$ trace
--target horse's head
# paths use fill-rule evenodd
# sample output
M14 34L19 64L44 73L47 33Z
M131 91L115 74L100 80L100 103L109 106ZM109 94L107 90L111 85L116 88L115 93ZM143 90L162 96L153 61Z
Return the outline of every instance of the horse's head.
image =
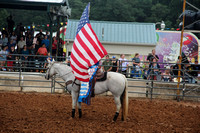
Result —
M47 71L46 72L45 79L49 80L49 78L50 78L55 74L56 74L54 66L55 61L53 58L53 61L47 60L48 62Z

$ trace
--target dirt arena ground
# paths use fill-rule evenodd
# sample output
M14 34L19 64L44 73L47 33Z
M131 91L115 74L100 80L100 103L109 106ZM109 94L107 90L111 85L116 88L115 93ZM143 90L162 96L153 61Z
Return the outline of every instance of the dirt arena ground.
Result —
M76 119L70 119L71 113L71 97L66 94L33 93L11 92L0 92L0 132L70 132L139 132L149 132L147 133L156 132L160 132L167 133L169 132L200 133L200 103L192 102L179 102L168 100L159 100L139 99L129 98L129 115L127 121L121 122L121 114L118 119L117 122L113 123L111 122L113 118L115 111L115 106L114 101L112 97L98 96L92 99L92 105L88 106L84 104L82 108L83 112L83 116L80 120L78 117L78 111L76 110Z

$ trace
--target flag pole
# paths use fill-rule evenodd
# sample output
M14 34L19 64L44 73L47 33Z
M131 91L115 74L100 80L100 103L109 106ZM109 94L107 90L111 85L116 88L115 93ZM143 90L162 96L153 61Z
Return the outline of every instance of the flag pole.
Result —
M180 49L179 62L179 66L178 64L179 68L178 73L178 77L177 92L177 101L180 101L180 89L179 91L180 86L180 82L181 70L182 56L182 50L183 36L184 28L185 16L185 12L186 0L184 0L183 5L183 20L182 25L181 36Z

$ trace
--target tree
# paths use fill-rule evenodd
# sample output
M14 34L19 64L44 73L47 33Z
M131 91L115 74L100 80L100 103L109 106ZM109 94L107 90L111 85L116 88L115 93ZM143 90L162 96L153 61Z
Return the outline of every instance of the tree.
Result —
M7 26L7 18L9 15L6 9L0 9L0 28L3 29L1 28L6 28Z

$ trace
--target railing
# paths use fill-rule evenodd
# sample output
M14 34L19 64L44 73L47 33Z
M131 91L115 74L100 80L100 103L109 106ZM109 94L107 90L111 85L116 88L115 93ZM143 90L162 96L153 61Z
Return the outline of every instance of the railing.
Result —
M152 68L139 67L142 73L133 73L132 61L128 61L130 65L126 67L127 69L126 75L129 82L129 95L133 97L135 93L139 96L150 98L163 97L172 97L172 99L177 99L177 100L189 98L196 99L200 100L200 89L199 80L195 77L191 76L186 69L181 70L183 74L181 77L183 79L181 83L179 88L177 88L177 82L170 81L166 82L162 80L153 78L153 77L158 75L154 73L150 73L150 72L155 70ZM7 64L6 66L0 66L0 68L4 67L7 71L0 71L0 87L18 87L22 90L31 88L46 89L50 89L51 93L55 93L55 89L63 89L64 83L63 81L55 77L49 81L44 78L46 69L45 66L44 57L46 60L47 56L31 55L25 55L28 56L28 60L23 60L23 55L11 55L18 57L17 60L6 60ZM144 70L148 69L149 73L147 79L144 79ZM188 83L188 77L193 78L197 83ZM64 57L57 57L58 60L65 62L66 58ZM159 71L171 70L172 69L160 68ZM7 61L13 61L15 65L10 65ZM140 62L144 64L148 64L150 62ZM171 75L171 79L178 76ZM120 65L118 65L119 69L123 67ZM167 64L163 63L159 62L159 64ZM56 83L63 84L61 86ZM169 65L174 65L172 64L166 63ZM119 64L123 63L119 61ZM166 74L161 76L167 76ZM177 68L173 70L178 70ZM182 64L185 65L187 64ZM100 65L103 66L105 65ZM197 71L199 70L194 70Z

